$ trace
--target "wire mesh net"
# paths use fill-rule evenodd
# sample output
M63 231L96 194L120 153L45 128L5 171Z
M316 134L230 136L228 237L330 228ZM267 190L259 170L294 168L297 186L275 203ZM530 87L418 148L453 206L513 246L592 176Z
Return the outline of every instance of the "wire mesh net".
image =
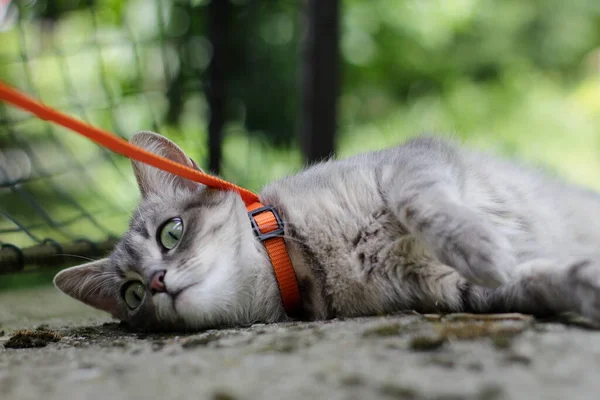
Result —
M4 273L22 269L26 266L53 265L68 263L67 254L83 257L93 256L109 248L121 232L131 200L123 186L132 184L122 161L101 148L5 105L0 105L0 245L0 272ZM144 56L144 50L122 51L127 42L112 44L105 42L111 32L99 32L97 22L98 8L65 10L57 15L49 15L22 3L14 3L11 13L19 12L11 21L7 21L0 50L0 68L1 78L52 105L92 123L99 123L122 135L125 130L122 116L128 103L144 104L139 99L145 99L144 111L152 117L152 94L136 90L118 94L106 71L117 66L112 60L120 53L134 54L133 68L127 68L133 79L142 80L147 78L138 55ZM88 35L73 36L63 31L88 21ZM149 83L159 85L159 78Z
M168 135L202 165L206 162L206 142L207 106L204 97L204 75L210 61L211 46L199 21L203 21L205 1L134 0L125 2L105 1L0 1L0 78L57 109L126 138L138 130L154 130ZM139 197L129 161L95 145L86 139L0 103L0 274L43 266L72 264L100 255L111 247L126 228L128 217ZM262 141L249 140L242 127L230 124L229 146L237 152L228 156L222 172L223 176L254 188L268 178L251 167L264 157ZM277 173L277 165L268 172Z

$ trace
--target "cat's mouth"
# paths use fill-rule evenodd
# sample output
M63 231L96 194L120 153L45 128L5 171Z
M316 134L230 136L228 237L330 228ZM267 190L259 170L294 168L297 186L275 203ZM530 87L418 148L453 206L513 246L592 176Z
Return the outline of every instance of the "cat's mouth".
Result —
M194 283L187 285L172 293L169 292L169 293L173 299L174 303L177 300L178 296L184 292L188 289L192 287L197 285L197 283Z
M166 288L165 289L165 290L160 292L156 292L152 294L152 299L157 298L157 296L165 295L169 296L171 300L175 303L180 295L183 293L187 290L198 284L196 283L192 283L176 290L171 291Z
M150 298L156 313L156 318L163 323L174 323L182 318L178 309L178 301L181 297L181 295L187 293L185 292L197 285L197 283L192 283L172 291L166 290L152 294L151 299Z

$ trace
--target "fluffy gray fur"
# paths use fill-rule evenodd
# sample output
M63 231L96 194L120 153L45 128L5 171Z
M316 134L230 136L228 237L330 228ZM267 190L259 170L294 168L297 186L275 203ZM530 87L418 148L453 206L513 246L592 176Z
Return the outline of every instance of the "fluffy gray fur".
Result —
M261 202L275 206L285 222L285 238L302 293L302 317L308 319L361 316L411 309L421 312L520 312L546 315L570 310L600 320L600 255L596 249L600 241L600 195L491 156L466 149L446 139L422 136L390 149L358 155L345 160L323 162L268 186L261 192ZM263 245L254 238L244 204L237 194L208 188L134 161L134 168L143 197L127 232L108 258L61 271L55 278L56 286L72 297L110 313L135 327L150 329L197 329L286 320L277 284ZM131 138L135 144L189 166L198 168L174 143L157 134L142 132ZM175 248L166 251L157 240L157 232L164 222L174 217L182 218L185 232ZM131 310L123 301L122 286L133 279L145 284L146 292L141 306ZM151 293L150 282L157 270L165 270L166 292Z

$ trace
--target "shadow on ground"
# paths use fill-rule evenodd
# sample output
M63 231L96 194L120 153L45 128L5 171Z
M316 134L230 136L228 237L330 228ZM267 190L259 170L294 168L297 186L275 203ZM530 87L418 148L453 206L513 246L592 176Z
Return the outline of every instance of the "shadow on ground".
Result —
M0 376L0 399L107 399L163 398L176 399L257 399L261 398L310 399L469 399L598 399L600 380L596 379L600 364L600 333L594 323L566 315L560 321L542 322L520 314L488 315L451 314L445 316L408 313L388 316L317 322L256 325L235 329L212 330L194 334L156 334L131 332L125 327L51 289L0 293Z

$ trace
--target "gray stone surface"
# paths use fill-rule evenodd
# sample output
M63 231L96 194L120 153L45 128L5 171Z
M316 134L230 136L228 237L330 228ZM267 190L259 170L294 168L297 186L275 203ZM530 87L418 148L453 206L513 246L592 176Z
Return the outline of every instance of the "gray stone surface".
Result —
M260 325L237 329L215 330L194 334L141 334L128 332L110 319L59 294L51 288L0 294L0 364L0 399L301 399L482 399L600 399L600 333L584 321L542 323L521 315L491 316L450 315L444 316L408 314L321 322ZM15 349L5 347L16 329L35 328L40 325L63 336L60 340L41 348Z

